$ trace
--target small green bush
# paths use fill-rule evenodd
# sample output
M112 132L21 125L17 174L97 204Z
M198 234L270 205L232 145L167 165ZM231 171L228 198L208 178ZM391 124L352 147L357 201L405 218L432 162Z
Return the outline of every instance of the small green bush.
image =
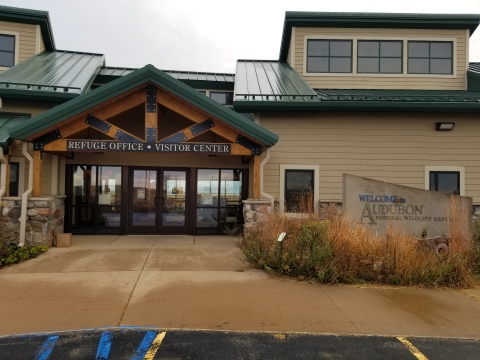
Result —
M11 244L7 246L0 244L0 268L36 257L41 254L46 252L48 249L48 247L40 245L32 246L26 246L20 247L15 244Z

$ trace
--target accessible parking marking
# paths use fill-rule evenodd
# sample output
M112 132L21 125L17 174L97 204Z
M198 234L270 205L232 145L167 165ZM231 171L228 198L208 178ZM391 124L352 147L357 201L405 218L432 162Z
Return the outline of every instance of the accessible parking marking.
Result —
M100 339L99 344L96 355L95 360L107 360L109 355L111 346L112 334L111 332L103 332Z
M55 345L59 338L59 336L55 335L57 336L51 336L47 338L40 351L35 358L35 360L46 360L52 351Z
M416 358L420 360L428 360L426 356L425 356L409 341L405 338L401 337L397 337L398 340L403 343Z

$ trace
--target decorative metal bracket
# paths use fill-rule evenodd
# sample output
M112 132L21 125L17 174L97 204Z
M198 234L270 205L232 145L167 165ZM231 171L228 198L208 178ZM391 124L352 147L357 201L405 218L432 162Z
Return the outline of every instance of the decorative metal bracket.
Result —
M190 129L193 135L197 135L215 126L215 125L212 119L210 118L206 120L191 127Z
M180 143L186 140L186 136L185 136L184 132L179 132L159 142L162 143Z
M238 135L238 136L235 142L251 150L252 155L260 155L261 146L260 145L241 135Z
M88 115L85 121L88 125L92 127L105 133L108 133L111 127L111 125L106 122L91 115Z
M33 141L35 151L43 151L43 147L47 144L63 137L58 129L53 131L52 131L38 138Z
M151 143L152 143L156 142L156 128L146 128L146 142Z
M147 93L146 108L146 112L151 112L155 113L157 108L156 93L156 88L152 86L151 86L147 88Z
M138 139L120 130L119 129L115 135L115 139L126 142L140 142Z

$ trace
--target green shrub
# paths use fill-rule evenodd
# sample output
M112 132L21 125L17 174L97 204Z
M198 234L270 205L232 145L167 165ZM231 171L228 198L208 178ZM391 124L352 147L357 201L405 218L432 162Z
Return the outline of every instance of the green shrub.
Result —
M26 260L36 257L41 254L46 252L48 249L48 247L40 245L32 246L24 246L20 247L15 244L11 244L7 246L0 244L0 268Z

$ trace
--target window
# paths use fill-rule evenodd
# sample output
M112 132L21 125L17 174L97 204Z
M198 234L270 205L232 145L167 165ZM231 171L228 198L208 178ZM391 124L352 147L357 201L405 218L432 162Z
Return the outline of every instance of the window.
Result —
M448 194L453 194L460 195L460 173L455 171L430 171L430 180L429 189L432 190L442 192Z
M8 35L0 34L0 67L10 67L14 66L15 62L15 35Z
M210 91L210 95L211 99L212 99L223 105L232 105L233 103L233 93L231 92L216 92Z
M453 42L445 41L434 42L422 41L408 41L408 74L453 74Z
M451 194L455 194L465 196L465 168L457 166L425 166L425 189Z
M308 73L352 73L352 40L307 40L307 64L306 68Z
M315 212L319 198L319 165L280 164L280 196L279 203L280 211L288 213L297 213L303 210L305 206L312 207ZM308 200L304 196L308 194L314 195ZM307 202L303 204L302 203L305 199ZM308 203L308 201L313 201L313 202Z
M10 169L9 190L9 196L15 197L19 196L19 182L20 164L17 162L11 162L10 165Z
M398 74L403 73L402 64L402 56L403 52L402 45L403 41L362 41L358 40L358 50L357 73L375 73Z

